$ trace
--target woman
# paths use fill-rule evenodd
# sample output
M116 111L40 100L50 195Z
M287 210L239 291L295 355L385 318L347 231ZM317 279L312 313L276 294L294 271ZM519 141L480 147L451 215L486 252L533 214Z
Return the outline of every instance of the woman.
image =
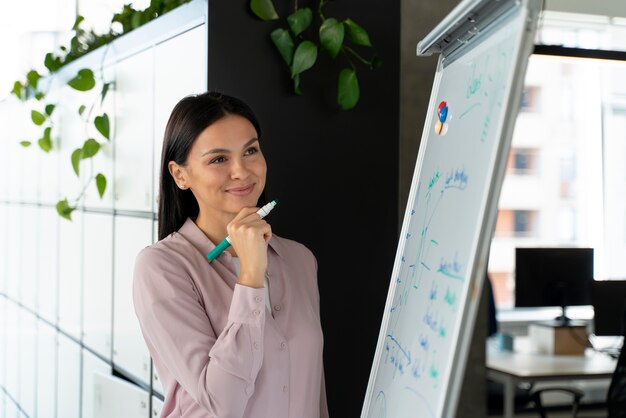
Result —
M186 97L176 105L166 127L161 164L159 210L159 242L142 250L136 260L133 295L135 308L144 337L165 390L163 417L224 418L236 417L307 418L327 417L322 360L322 346L315 258L303 245L273 235L269 224L255 212L266 182L266 163L260 147L261 130L252 110L239 99L210 92L201 95ZM206 255L229 234L233 245L209 264Z

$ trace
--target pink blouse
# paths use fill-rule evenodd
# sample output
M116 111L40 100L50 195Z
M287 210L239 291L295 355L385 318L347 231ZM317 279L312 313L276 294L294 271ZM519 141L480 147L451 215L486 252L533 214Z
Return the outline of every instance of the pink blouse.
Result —
M165 391L165 401L161 417L212 418L328 418L324 381L322 352L323 338L320 324L316 261L311 252L301 244L274 235L269 243L267 275L272 311L266 308L264 290L238 285L231 254L226 251L209 265L206 255L215 246L189 218L179 231L142 250L136 258L133 294L135 308L144 337Z

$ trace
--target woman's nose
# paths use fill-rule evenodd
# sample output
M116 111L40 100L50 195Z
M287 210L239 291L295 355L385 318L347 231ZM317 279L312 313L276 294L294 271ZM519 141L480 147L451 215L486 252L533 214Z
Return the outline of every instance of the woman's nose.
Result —
M246 162L242 159L234 159L231 168L231 177L234 178L244 179L248 177L250 171L246 164Z

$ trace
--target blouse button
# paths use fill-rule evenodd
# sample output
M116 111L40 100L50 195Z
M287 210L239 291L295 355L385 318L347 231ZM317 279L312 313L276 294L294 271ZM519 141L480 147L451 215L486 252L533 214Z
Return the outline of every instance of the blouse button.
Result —
M254 342L253 345L254 349L258 349L257 350L259 349L259 344L258 342Z
M259 310L255 310L254 312L253 310L253 314L256 316L257 316L261 313L260 312Z
M281 346L280 344L281 350L285 350L285 349L287 346L288 345L284 342L281 342Z
M256 298L255 296L255 301L260 303L262 300L262 298L258 296Z
M288 387L287 386L283 386L283 392L286 393L287 393L288 389Z
M275 311L279 311L281 310L281 306L279 305L275 305L274 307Z

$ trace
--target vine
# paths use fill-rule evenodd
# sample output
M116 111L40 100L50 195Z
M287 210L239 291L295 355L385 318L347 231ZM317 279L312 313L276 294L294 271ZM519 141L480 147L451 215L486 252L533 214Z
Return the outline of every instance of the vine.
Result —
M314 20L314 14L311 8L307 7L299 8L298 0L294 0L294 13L286 17L287 28L281 27L274 29L269 36L288 68L293 85L294 91L298 95L302 94L300 86L300 75L314 66L318 57L318 51L321 47L334 61L340 53L347 61L349 66L341 69L338 76L337 87L337 102L344 111L356 107L360 97L360 90L354 59L372 69L378 69L382 64L382 60L374 53L370 59L365 58L352 47L346 44L347 40L356 47L373 48L369 35L365 29L349 18L341 20L331 17L327 17L324 10L329 0L318 0L316 11L317 19L315 27L319 44L313 39L307 39L304 35L305 31L310 28ZM265 22L280 19L272 0L250 0L250 8L257 17Z
M133 30L190 0L151 0L150 6L143 10L136 10L126 4L121 11L113 16L108 32L101 35L85 30L81 26L85 18L78 15L72 29L75 35L71 38L69 48L61 45L59 54L52 52L45 54L44 65L48 74L40 74L35 70L30 70L25 76L24 80L15 81L11 93L24 103L34 100L38 103L37 108L30 111L31 121L42 130L41 136L37 141L38 147L47 154L53 150L53 138L59 138L52 116L59 103L51 103L46 100L47 90L41 81L48 80L46 87L53 85L52 81L62 67L102 46L108 46L115 39ZM104 143L111 141L110 120L107 113L99 111L107 94L114 86L114 82L105 82L102 74L102 70L107 50L105 49L99 70L102 87L100 92L90 104L81 104L76 110L85 125L85 140L82 146L72 151L70 163L75 174L80 179L81 164L83 160L92 160L100 151ZM93 174L93 162L90 173L84 182L78 195L71 201L66 197L58 201L56 205L57 214L71 221L71 215L93 181L101 199L107 188L107 178L101 173ZM66 84L74 90L85 93L94 89L96 82L93 69L83 68ZM97 139L88 135L90 125L94 126L101 138ZM23 140L19 143L24 147L30 147L33 141Z

